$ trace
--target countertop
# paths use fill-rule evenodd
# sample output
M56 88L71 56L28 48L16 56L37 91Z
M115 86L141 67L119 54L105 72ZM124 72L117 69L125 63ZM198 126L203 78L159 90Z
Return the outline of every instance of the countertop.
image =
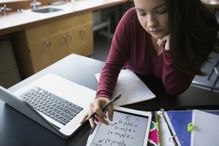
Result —
M1 15L0 18L0 36L1 36L14 32L28 28L39 25L40 24L46 23L60 19L68 17L73 16L79 13L83 13L89 11L93 11L116 5L117 5L128 2L128 0L82 0L78 1L70 2L63 4L59 5L55 5L45 6L46 7L50 7L63 9L61 11L46 13L40 13L34 12L33 13L31 9L25 10L21 12L10 13L6 15ZM42 8L44 7L43 5Z

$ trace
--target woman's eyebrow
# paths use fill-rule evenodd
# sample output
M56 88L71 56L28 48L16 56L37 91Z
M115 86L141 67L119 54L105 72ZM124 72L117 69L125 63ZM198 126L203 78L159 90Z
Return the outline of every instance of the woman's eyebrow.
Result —
M135 9L140 12L145 12L145 10L144 9L136 8Z
M163 3L159 5L153 8L153 9L157 9L161 8L165 6L165 3ZM145 10L140 8L135 7L136 10L140 12L145 12Z
M165 3L163 3L159 5L155 7L154 8L154 9L158 9L165 6Z

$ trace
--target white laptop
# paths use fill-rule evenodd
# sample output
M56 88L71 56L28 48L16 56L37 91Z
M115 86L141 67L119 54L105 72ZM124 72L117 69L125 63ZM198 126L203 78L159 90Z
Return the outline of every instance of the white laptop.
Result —
M80 85L53 74L48 74L34 81L20 89L12 93L8 90L0 86L0 99L6 103L24 114L62 137L69 137L81 126L80 122L83 117L87 112L90 104L95 98L95 91L86 87Z

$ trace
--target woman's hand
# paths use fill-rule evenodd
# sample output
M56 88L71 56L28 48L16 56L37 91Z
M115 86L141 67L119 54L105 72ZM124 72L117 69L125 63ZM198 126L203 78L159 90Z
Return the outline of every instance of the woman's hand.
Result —
M166 49L164 50L169 50L169 47L170 35L167 35L162 38L157 40L157 44L159 47L163 47Z
M96 99L90 104L90 108L88 112L83 118L81 122L82 123L94 113L96 113L95 117L94 118L90 118L89 121L92 128L95 128L96 124L95 123L95 119L107 125L110 123L107 120L106 112L108 113L108 117L110 121L112 121L113 115L113 105L111 105L107 106L107 107L106 111L102 111L102 107L107 103L111 101L108 98L104 97L99 97Z

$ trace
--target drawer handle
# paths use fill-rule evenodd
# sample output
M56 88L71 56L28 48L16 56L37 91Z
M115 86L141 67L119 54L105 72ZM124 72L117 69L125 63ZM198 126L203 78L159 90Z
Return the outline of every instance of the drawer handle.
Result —
M65 35L63 37L63 43L68 43L68 37L69 36Z
M46 48L51 48L52 44L50 40L48 41L46 41L45 46L46 44Z
M50 41L46 41L44 44L44 47L42 47L42 51L45 52L47 52L50 48L51 50L52 44L53 43L49 40Z
M63 43L69 43L72 39L72 35L71 34L67 34L63 36Z
M67 35L68 40L71 41L72 39L72 35L73 34L69 33Z
M84 28L82 28L79 32L80 35L83 36L86 34L86 29Z

